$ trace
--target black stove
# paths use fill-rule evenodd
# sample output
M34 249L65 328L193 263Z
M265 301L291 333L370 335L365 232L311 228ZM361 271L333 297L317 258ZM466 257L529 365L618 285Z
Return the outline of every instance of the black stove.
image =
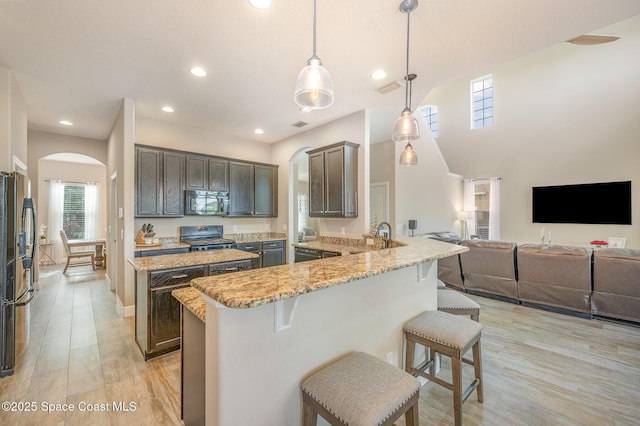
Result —
M236 242L230 239L223 238L223 225L206 225L202 226L184 226L180 227L180 242L191 244L190 251L203 251L236 248Z

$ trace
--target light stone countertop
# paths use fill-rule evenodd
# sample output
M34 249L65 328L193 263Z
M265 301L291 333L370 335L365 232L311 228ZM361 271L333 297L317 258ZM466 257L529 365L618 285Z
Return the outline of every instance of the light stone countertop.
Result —
M161 245L148 245L150 246L142 245L137 245L136 243L135 251L142 251L163 250L181 248L189 248L191 244L169 241L163 241Z
M468 248L426 238L415 237L402 239L407 246L371 251L343 256L238 272L231 274L205 277L192 280L190 285L225 306L232 308L250 308L297 296L303 294L339 285L433 260L447 257L468 251Z
M206 305L199 291L192 287L187 287L171 291L172 295L179 301L189 310L201 320L206 323Z
M211 264L230 261L249 259L259 257L259 254L233 249L225 249L221 250L216 250L201 252L193 252L178 254L173 254L156 256L142 257L132 259L128 259L129 263L138 271L158 270L190 266Z
M282 240L288 239L285 233L265 232L259 232L257 233L231 234L224 234L224 238L228 238L233 240L237 243L249 243L264 242Z

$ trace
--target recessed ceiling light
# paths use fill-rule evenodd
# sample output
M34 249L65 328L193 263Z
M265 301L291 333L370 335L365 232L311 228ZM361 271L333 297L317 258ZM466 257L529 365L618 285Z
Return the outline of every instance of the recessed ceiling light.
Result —
M73 123L67 120L63 120L59 121L59 124L67 126L72 126L73 124Z
M199 77L203 77L207 75L207 73L203 68L197 67L193 67L190 71L192 75Z
M303 112L308 112L312 111L312 108L308 106L304 106L300 108L300 111Z
M259 135L264 134L264 130L260 128L256 128L254 131L254 133Z
M249 0L250 4L256 8L261 9L266 9L270 7L271 5L271 0Z
M387 75L385 71L381 70L377 70L371 74L371 78L375 80L377 80L384 79Z
M173 108L169 106L163 106L162 109L162 111L169 113L171 113L175 111L174 108Z

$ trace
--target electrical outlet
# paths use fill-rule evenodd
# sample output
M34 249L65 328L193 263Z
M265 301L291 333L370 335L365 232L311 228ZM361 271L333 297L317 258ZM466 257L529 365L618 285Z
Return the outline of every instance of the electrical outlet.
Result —
M237 229L237 225L233 225L232 228L234 233L236 233L238 228Z
M345 227L340 227L340 233L344 235L345 233Z
M370 238L367 238L366 240L366 244L369 245L373 245L374 243L374 239Z
M386 354L386 362L390 364L394 364L394 353L392 352L390 352Z

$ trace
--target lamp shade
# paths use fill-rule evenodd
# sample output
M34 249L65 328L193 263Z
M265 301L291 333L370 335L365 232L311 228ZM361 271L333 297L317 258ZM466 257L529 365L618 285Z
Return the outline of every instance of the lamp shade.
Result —
M334 100L333 89L333 82L327 69L323 67L319 58L314 56L307 61L307 65L300 72L298 76L294 96L295 103L302 107L307 107L313 109L323 109L332 105Z
M468 220L472 219L472 211L464 210L460 210L462 211L457 211L456 214L458 220Z
M420 135L418 121L412 114L410 108L405 108L402 112L400 117L396 121L394 126L392 140L396 142L401 142L419 139Z
M417 156L412 147L411 143L407 143L407 144L404 151L403 152L400 157L399 164L403 166L408 166L417 165Z

